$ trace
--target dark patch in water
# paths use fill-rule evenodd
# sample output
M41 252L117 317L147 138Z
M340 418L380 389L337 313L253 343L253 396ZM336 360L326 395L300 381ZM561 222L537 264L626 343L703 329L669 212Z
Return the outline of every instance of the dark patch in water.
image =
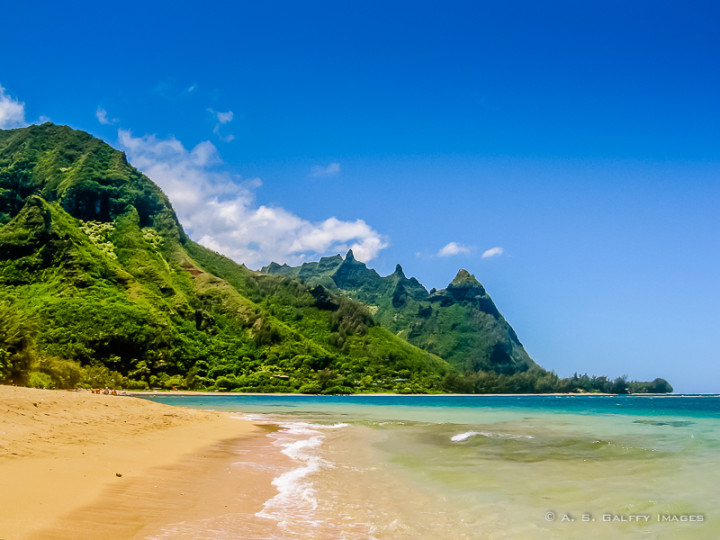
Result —
M632 423L644 424L658 426L684 427L695 424L695 422L689 421L669 421L643 420L636 420Z
M423 460L429 463L436 459L442 462L459 464L477 458L488 460L529 463L549 461L566 461L609 462L619 460L634 461L660 457L666 453L648 447L650 442L639 436L628 436L616 439L605 439L549 433L535 433L531 436L509 429L498 429L499 425L458 425L448 424L441 427L434 425L424 426L420 425L410 426L401 433L395 432L392 440L385 443L389 446L396 444L403 439L411 441L407 446L415 448L425 447L427 453L418 451L424 456ZM454 441L450 438L465 432L471 434L466 438ZM399 443L395 448L406 446Z

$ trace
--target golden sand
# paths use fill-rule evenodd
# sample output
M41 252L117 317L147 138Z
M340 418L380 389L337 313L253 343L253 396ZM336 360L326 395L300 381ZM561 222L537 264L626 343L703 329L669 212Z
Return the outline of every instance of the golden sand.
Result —
M172 407L131 397L99 395L88 392L52 391L0 386L0 540L73 538L143 538L167 524L215 516L223 512L252 513L260 509L264 501L273 496L272 471L243 472L242 476L232 467L237 447L265 446L265 429L226 414Z

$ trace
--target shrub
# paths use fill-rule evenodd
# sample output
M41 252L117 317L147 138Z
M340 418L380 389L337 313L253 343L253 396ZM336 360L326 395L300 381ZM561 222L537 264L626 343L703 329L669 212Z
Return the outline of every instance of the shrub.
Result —
M132 390L148 390L149 387L147 382L143 381L131 380L127 380L126 385L125 385L127 389Z
M54 389L55 387L52 378L47 373L36 371L32 371L29 375L28 386L34 388L39 388Z
M228 376L224 376L216 379L215 385L218 390L225 391L229 391L233 389L238 387L238 383L234 376L226 377Z
M80 365L76 362L69 360L56 357L44 357L37 364L37 370L46 374L52 379L55 388L59 388L68 389L77 387L79 383L83 380L83 371Z
M308 383L301 386L298 390L299 393L308 394L319 394L322 390L321 386L317 383Z

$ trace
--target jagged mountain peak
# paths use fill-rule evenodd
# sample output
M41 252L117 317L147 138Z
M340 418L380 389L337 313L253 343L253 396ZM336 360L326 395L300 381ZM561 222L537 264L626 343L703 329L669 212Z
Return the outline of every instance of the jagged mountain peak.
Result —
M480 285L479 281L470 273L464 269L460 269L455 277L452 281L450 285L455 286L469 286Z
M320 264L323 265L339 264L343 261L343 257L339 254L337 254L333 256L321 257L319 261Z
M368 268L366 264L355 259L353 252L349 250L344 260L331 275L332 279L339 288L358 288L367 286L371 286L375 287L382 279L376 271Z
M459 296L470 298L476 296L482 296L486 295L486 291L480 282L471 274L466 269L461 269L456 276L448 286L446 291L454 296Z
M261 268L261 273L282 273L283 270L291 268L286 264L279 264L275 262L271 262L271 263Z

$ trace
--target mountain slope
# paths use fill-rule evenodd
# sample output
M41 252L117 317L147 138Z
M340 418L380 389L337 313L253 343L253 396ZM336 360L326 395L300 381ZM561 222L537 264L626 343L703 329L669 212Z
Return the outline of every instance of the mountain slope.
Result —
M101 385L147 386L274 391L347 392L375 390L414 391L441 391L443 378L453 370L446 362L413 346L374 323L363 305L331 294L318 299L307 286L282 276L266 276L249 270L191 241L184 233L166 197L156 185L126 162L125 155L93 137L66 127L45 125L0 132L0 382L51 386Z
M269 274L294 276L311 286L320 286L365 303L374 313L374 318L378 323L417 346L444 358L457 368L465 372L490 371L507 375L538 367L527 354L514 331L502 316L480 283L465 270L461 270L446 289L428 292L415 278L407 278L399 264L392 275L383 277L354 258L350 250L344 260L341 256L323 258L318 262L307 263L295 268L272 263L262 270Z

